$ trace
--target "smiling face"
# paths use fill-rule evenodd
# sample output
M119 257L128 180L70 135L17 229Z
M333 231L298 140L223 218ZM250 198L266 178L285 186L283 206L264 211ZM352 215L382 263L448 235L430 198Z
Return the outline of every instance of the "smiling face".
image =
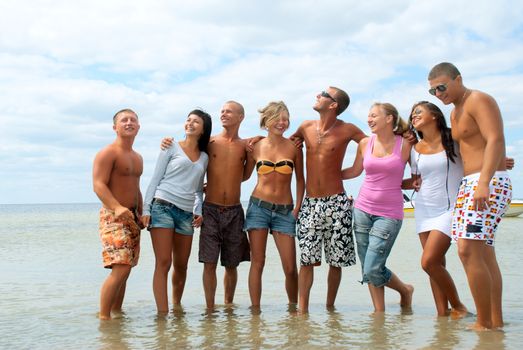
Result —
M220 115L220 120L223 127L234 126L239 125L243 119L244 115L243 114L243 108L236 104L237 103L227 102L222 108Z
M121 111L114 119L113 130L115 130L118 136L127 137L132 137L136 136L140 128L139 120L136 114L130 111Z
M336 90L330 87L329 88L317 94L316 98L316 102L313 107L313 109L319 112L323 110L327 110L330 106L331 107L338 102L335 101L336 91Z
M454 80L449 75L443 74L429 80L429 92L435 96L446 105L453 103L459 96L459 92L462 86L461 76L458 75Z
M411 114L411 122L413 127L417 130L422 132L426 127L436 123L435 118L430 111L425 105L422 104L415 106Z
M267 127L268 132L271 133L279 135L283 135L284 132L288 129L289 125L289 117L288 113L284 112L282 112L279 116L273 119L268 122Z
M196 136L198 137L203 134L204 125L202 118L199 116L194 114L190 114L187 118L184 125L185 132L186 136Z
M378 105L374 105L370 110L368 116L368 124L370 129L373 134L385 128L390 124L392 120L392 116L387 116L385 110Z

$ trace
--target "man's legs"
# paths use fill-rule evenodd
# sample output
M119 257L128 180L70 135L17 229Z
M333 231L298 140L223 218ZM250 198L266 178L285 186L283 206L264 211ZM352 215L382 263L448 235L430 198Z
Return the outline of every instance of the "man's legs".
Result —
M214 309L215 305L215 296L217 285L217 279L216 275L217 263L204 263L203 278L202 277L205 296L206 304L207 309L210 310Z
M237 271L237 267L225 267L224 282L224 303L227 304L232 304L234 299L235 291L237 283L238 276Z
M301 265L298 277L298 287L299 293L298 304L298 308L299 312L304 313L308 313L310 291L312 287L314 275L314 266L310 265L306 266Z
M99 315L100 319L107 320L111 319L111 311L115 305L116 306L115 311L117 311L116 299L122 299L119 306L121 311L121 302L123 302L123 295L119 295L119 294L123 286L123 294L125 291L125 285L131 270L131 265L115 264L112 268L111 272L102 285L100 297L100 310Z
M326 303L326 308L333 308L342 276L342 271L341 267L329 266L328 278L327 283L328 287Z
M490 273L492 283L491 288L491 313L492 327L495 328L499 327L503 327L504 323L503 321L502 306L502 277L500 269L496 259L495 250L493 246L487 246L485 249L485 254L484 258Z
M487 247L484 240L462 239L458 239L458 252L466 273L470 289L475 303L477 314L477 320L473 328L478 329L486 328L488 329L492 328L492 315L491 311L492 283L493 283L490 269L485 260L486 250L491 248Z

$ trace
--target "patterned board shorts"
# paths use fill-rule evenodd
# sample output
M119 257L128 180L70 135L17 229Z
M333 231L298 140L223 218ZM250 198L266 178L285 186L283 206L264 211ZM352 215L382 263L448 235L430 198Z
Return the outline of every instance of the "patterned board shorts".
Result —
M103 248L102 253L104 268L111 268L115 264L131 265L131 267L136 266L138 262L140 249L140 228L134 220L128 218L120 219L116 219L113 211L103 207L100 209L99 226L99 233Z
M501 219L510 205L512 194L512 187L510 179L506 171L497 171L491 180L490 185L490 195L488 208L482 211L475 211L473 198L479 179L479 173L472 174L467 176L462 179L458 193L453 216L451 233L453 242L459 239L485 240L487 245L493 246L496 230Z
M322 243L323 241L326 262L330 265L336 267L344 267L354 265L356 260L352 230L352 211L353 201L347 197L346 193L340 193L332 196L317 198L306 197L301 207L298 218L297 228L297 232L301 254L300 259L301 266L317 265L321 263L322 251Z

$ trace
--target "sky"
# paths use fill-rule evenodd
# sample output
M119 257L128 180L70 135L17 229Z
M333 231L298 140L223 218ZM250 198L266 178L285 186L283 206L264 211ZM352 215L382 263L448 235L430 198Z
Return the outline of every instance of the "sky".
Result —
M214 118L213 133L220 132L219 112L225 100L237 100L245 106L246 116L240 129L240 136L265 135L259 128L259 109L271 101L283 100L289 107L292 121L287 137L305 120L319 117L312 108L317 94L329 86L341 87L351 95L351 106L339 117L369 132L366 122L369 108L376 101L393 103L405 119L415 101L428 100L442 108L448 118L451 108L428 94L427 74L432 66L443 61L452 62L461 70L465 86L486 92L497 100L504 120L507 153L516 159L516 168L511 171L515 198L523 198L523 121L521 117L523 90L523 2L517 0L431 1L375 0L363 1L341 0L258 1L216 0L183 1L145 0L35 0L17 1L1 0L0 5L0 200L1 204L98 202L92 188L92 164L95 154L116 138L111 124L113 114L123 108L131 108L139 114L141 128L133 146L145 159L140 189L145 192L153 172L161 138L168 135L183 140L183 124L188 112L196 107L204 108ZM256 181L255 175L242 186L242 200L248 199ZM356 196L362 178L344 182L347 192ZM346 152L345 165L352 164L356 147L352 142Z

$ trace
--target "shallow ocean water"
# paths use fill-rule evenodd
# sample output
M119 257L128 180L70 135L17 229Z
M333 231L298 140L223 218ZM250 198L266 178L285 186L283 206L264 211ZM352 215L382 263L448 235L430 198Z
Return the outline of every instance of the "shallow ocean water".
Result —
M0 349L168 349L172 348L235 349L328 348L395 349L521 349L523 345L523 272L519 267L523 245L520 235L523 218L506 218L501 224L496 245L498 258L504 278L504 308L506 325L503 331L478 333L467 330L467 325L475 321L473 317L455 321L436 317L427 277L419 265L421 250L412 219L406 219L387 264L401 279L415 286L412 313L403 313L398 304L400 296L388 290L386 295L387 311L382 316L371 315L372 308L366 287L359 284L360 274L358 265L344 269L335 310L327 311L325 306L327 268L323 266L316 268L309 315L294 315L286 304L283 274L274 243L269 241L264 276L261 314L250 310L247 284L248 264L240 265L235 304L231 306L220 305L214 313L206 314L201 280L202 266L197 260L197 233L194 240L182 310L162 318L157 317L151 284L154 260L148 231L142 231L142 248L139 266L133 269L128 283L123 318L106 322L97 319L99 289L108 272L101 267L101 255L97 229L99 204L52 204L46 205L0 205ZM474 312L474 307L461 264L458 259L455 247L450 247L447 263L464 303ZM223 289L220 283L224 270L219 268L219 281L216 299L218 304L223 301Z

